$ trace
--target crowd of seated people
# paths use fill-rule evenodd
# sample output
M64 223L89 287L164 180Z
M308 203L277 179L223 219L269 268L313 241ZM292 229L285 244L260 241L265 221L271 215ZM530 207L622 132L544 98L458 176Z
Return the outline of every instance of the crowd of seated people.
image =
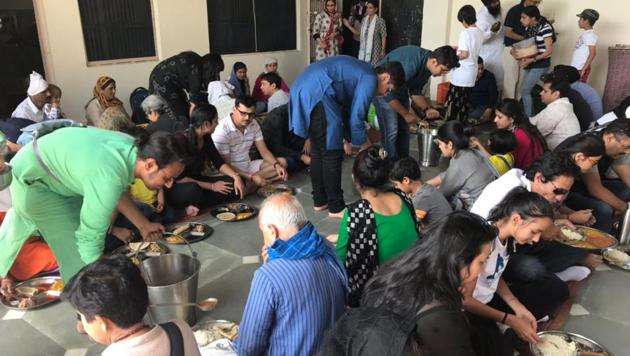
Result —
M327 211L337 233L323 238L295 195L276 193L262 202L257 223L262 236L262 265L254 272L237 339L225 355L510 355L538 342L538 321L551 317L568 296L567 282L585 280L602 261L601 255L566 245L562 229L584 224L611 234L627 210L630 197L630 126L627 98L612 112L604 115L600 96L586 82L594 56L587 47L580 68L561 64L548 72L556 38L554 28L537 7L539 1L525 0L511 10L504 24L506 40L535 39L536 55L515 60L524 70L521 102L502 89L503 73L491 74L481 57L487 38L504 32L501 27L486 23L496 12L497 0L487 0L480 15L469 5L460 8L458 19L464 26L457 49L446 45L433 50L408 45L385 52L385 30L375 37L373 25L383 27L372 1L362 25L360 59L337 55L341 20L334 1L326 1L326 11L318 15L318 61L303 69L290 88L278 72L278 60L270 57L251 88L245 61L235 61L225 82L219 77L225 66L220 55L183 52L159 62L149 74L149 94L138 104L148 123L136 125L116 93L116 79L104 75L98 78L85 109L85 118L67 118L61 107L62 90L33 71L25 97L8 119L0 121L0 130L7 136L12 168L11 194L17 199L0 228L0 295L12 297L14 283L60 267L66 286L63 296L79 313L78 325L95 341L109 346L103 354L152 353L198 355L189 326L179 320L168 326L145 327L142 320L148 306L147 287L138 270L124 257L101 257L138 236L149 242L161 237L165 225L184 219L203 219L203 212L216 205L241 200L259 188L303 174L310 176L314 212ZM425 180L417 160L410 156L409 125L426 126L441 113L422 92L430 77L455 71L445 121L437 130L435 144L449 164L445 170ZM372 105L378 117L380 145L367 138L367 113ZM589 8L579 15L586 37L599 15ZM346 205L341 180L351 181L360 199ZM168 344L173 328L183 336L182 351ZM540 80L542 108L537 114L532 90ZM354 151L351 174L343 174L342 161ZM486 143L472 133L494 124ZM45 203L62 207L49 216ZM73 150L82 154L69 161ZM478 29L477 16L484 17Z

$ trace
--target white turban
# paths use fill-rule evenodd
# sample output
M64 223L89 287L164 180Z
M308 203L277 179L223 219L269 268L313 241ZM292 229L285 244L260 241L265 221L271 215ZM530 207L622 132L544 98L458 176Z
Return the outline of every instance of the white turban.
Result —
M214 105L221 97L225 96L229 96L233 95L233 89L232 85L223 81L213 81L209 83L207 93L208 91L208 102Z
M267 68L266 70L267 65L273 64L277 64L278 62L276 58L274 57L269 57L265 60L264 64L264 68L263 68L265 73L267 73Z
M49 85L47 81L38 73L34 71L30 74L30 81L27 93L29 96L33 96L38 94L44 91L48 88Z

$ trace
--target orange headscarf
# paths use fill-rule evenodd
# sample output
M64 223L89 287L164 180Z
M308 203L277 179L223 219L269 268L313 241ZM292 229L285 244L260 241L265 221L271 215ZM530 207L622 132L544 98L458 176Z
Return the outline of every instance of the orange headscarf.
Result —
M122 106L123 104L118 98L114 97L113 99L109 100L105 99L104 89L108 86L113 83L115 86L115 80L109 77L105 76L100 76L97 80L96 84L93 90L93 95L99 103L103 111L104 109L114 106Z

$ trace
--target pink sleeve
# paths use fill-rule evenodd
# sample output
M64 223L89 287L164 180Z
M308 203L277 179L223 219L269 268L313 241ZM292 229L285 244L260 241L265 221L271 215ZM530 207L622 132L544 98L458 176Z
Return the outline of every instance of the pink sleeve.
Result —
M284 80L282 80L281 85L282 90L286 92L287 93L289 93L289 87Z
M518 128L514 132L517 142L517 146L514 152L514 156L515 162L514 164L515 168L525 169L531 165L533 156L531 152L532 147L532 143L530 139L522 129Z

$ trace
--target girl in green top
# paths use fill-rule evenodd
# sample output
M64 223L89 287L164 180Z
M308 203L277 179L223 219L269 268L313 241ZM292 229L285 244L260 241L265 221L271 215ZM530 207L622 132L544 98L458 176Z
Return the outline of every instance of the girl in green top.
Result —
M401 191L385 191L381 188L388 182L388 176L391 166L391 161L386 157L386 153L381 147L373 146L368 149L360 152L354 163L352 177L356 188L361 196L361 200L348 206L344 213L337 240L337 254L344 263L348 274L350 291L349 305L354 307L358 304L364 284L374 273L377 267L410 248L418 239L417 223L411 203Z

